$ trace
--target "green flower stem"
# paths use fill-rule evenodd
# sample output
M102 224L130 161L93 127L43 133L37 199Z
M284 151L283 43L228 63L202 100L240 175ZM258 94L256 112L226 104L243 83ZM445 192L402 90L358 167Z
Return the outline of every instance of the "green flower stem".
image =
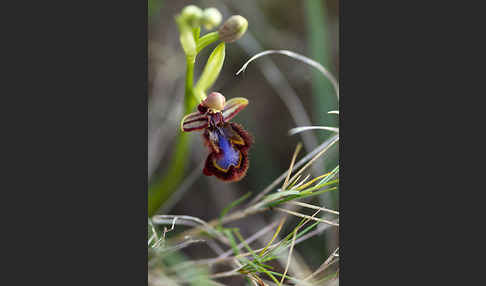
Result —
M219 33L216 31L214 32L209 33L198 39L196 47L197 54L198 53L207 46L216 41L219 40Z
M170 166L165 175L162 179L158 180L149 187L148 198L148 216L151 217L176 190L178 186L184 177L188 163L189 153L189 135L184 132L180 132L176 140L175 151L171 159ZM184 114L188 114L190 112L196 107L197 103L193 94L193 87L194 69L195 57L187 57L186 62L186 73Z
M196 42L197 42L200 36L200 27L195 27L197 28L193 28L193 36Z
M184 114L187 114L192 111L197 104L197 102L194 96L193 90L194 80L194 73L195 57L187 57L186 60L186 72L185 93L185 107Z

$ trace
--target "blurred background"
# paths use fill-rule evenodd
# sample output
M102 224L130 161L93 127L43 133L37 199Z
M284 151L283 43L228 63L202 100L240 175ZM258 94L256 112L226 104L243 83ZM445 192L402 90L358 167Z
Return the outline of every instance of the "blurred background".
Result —
M255 195L271 183L288 168L297 143L302 142L303 148L299 159L330 137L331 132L316 130L289 136L288 130L295 127L309 125L338 126L337 116L326 112L338 109L338 103L329 81L311 67L288 57L280 55L269 55L250 63L246 71L238 76L234 75L248 59L257 53L266 50L288 50L304 55L321 63L339 80L339 0L324 1L318 0L292 1L273 0L215 1L175 1L149 0L148 44L149 48L148 71L149 110L148 151L149 192L153 190L169 168L183 112L185 69L185 57L180 45L178 31L174 18L186 5L194 4L202 8L215 7L223 14L223 22L232 15L241 15L248 20L248 29L245 35L236 42L226 45L226 57L220 76L210 91L219 91L228 99L234 97L246 97L251 103L232 120L241 124L253 135L255 142L249 151L250 165L246 178L236 183L226 183L202 174L202 163L208 154L199 133L190 134L190 151L187 155L188 164L182 181L172 190L157 213L195 216L205 220L215 219L228 204L250 191ZM338 232L334 230L312 238L306 243L296 246L296 252L302 256L310 268L315 270L338 244ZM271 221L271 214L257 217L251 217L237 222L242 234L246 237L261 229ZM313 176L329 171L338 164L338 145L334 145L325 158L318 162L311 171ZM315 199L314 203L337 210L339 192L329 192ZM195 81L199 76L209 55L216 44L212 44L196 58ZM188 247L184 253L190 257L205 258L212 255L210 250L202 247ZM202 28L201 35L208 32Z

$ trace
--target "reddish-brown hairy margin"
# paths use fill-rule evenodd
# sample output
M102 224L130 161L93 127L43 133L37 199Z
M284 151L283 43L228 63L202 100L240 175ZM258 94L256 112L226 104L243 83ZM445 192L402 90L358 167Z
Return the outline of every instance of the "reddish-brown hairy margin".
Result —
M245 176L249 166L248 149L253 143L253 139L251 135L239 124L230 122L232 129L241 137L242 137L245 143L244 145L234 145L242 154L241 165L240 163L239 169L232 165L229 168L227 172L225 172L216 168L213 163L213 159L215 159L219 156L221 156L214 147L215 147L209 139L209 133L206 129L203 136L205 143L209 148L211 153L207 157L203 171L205 175L209 176L213 175L220 179L224 181L231 182L239 181Z

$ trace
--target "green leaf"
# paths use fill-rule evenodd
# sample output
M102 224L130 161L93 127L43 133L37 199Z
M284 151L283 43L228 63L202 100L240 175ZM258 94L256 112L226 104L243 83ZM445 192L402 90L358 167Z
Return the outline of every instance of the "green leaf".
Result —
M288 190L286 191L282 191L271 194L267 196L266 197L264 200L266 202L272 201L286 196L293 195L297 195L301 193L298 191L292 190Z
M285 249L289 247L290 247L290 241L293 235L293 231L286 236L286 237L282 239L279 245L263 255L261 258L261 262L265 262L273 259L278 255ZM302 231L301 231L296 235L296 239L300 238L302 236L317 226L320 222L316 222L311 225L307 227ZM302 219L298 225L296 226L300 227L306 219Z
M203 72L201 76L196 84L195 89L196 90L204 92L208 90L214 83L219 75L223 65L225 56L225 43L221 43L214 49L209 58L204 68Z
M292 195L276 201L271 202L266 205L266 207L274 207L288 201L296 199L302 199L308 197L314 196L331 191L335 190L338 188L336 187L332 187L321 191L311 192L302 192L298 195ZM336 181L332 181L328 183L316 186L317 187L312 187L313 189L312 190L318 189L331 184L336 183L339 181L337 179Z
M225 229L224 228L223 233L228 239L235 255L241 254L237 246L236 240L235 240L233 235L232 233L232 229Z
M245 248L249 251L255 260L255 261L259 262L260 258L259 257L249 246L246 242L241 234L238 229L233 229L235 234L238 238L243 244Z

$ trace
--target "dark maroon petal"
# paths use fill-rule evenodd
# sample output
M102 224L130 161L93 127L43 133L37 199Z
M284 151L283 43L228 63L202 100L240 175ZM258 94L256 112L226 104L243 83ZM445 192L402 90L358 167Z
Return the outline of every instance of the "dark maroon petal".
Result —
M239 124L232 122L230 122L231 128L243 139L244 143L244 144L237 147L241 150L248 150L253 143L254 141L252 136Z
M208 111L208 107L201 104L200 103L197 107L198 111L202 114L204 114Z
M240 111L248 105L248 100L245 98L241 97L237 97L231 99L227 101L222 112L225 121L227 122L237 115Z
M213 175L224 181L237 181L242 179L245 175L249 165L248 155L247 153L250 146L253 142L251 135L238 124L230 122L231 123L226 123L218 129L212 128L207 128L203 134L204 143L209 147L210 153L207 158L203 172L205 175L209 176Z
M207 177L213 175L219 179L228 182L233 182L241 180L245 176L249 166L249 161L247 152L240 150L241 157L241 161L239 166L235 166L231 165L227 171L223 171L216 163L218 154L212 153L207 157L205 165L203 172Z
M187 132L204 129L208 127L209 124L207 115L199 113L200 112L196 112L189 114L184 117L181 122L181 130Z

